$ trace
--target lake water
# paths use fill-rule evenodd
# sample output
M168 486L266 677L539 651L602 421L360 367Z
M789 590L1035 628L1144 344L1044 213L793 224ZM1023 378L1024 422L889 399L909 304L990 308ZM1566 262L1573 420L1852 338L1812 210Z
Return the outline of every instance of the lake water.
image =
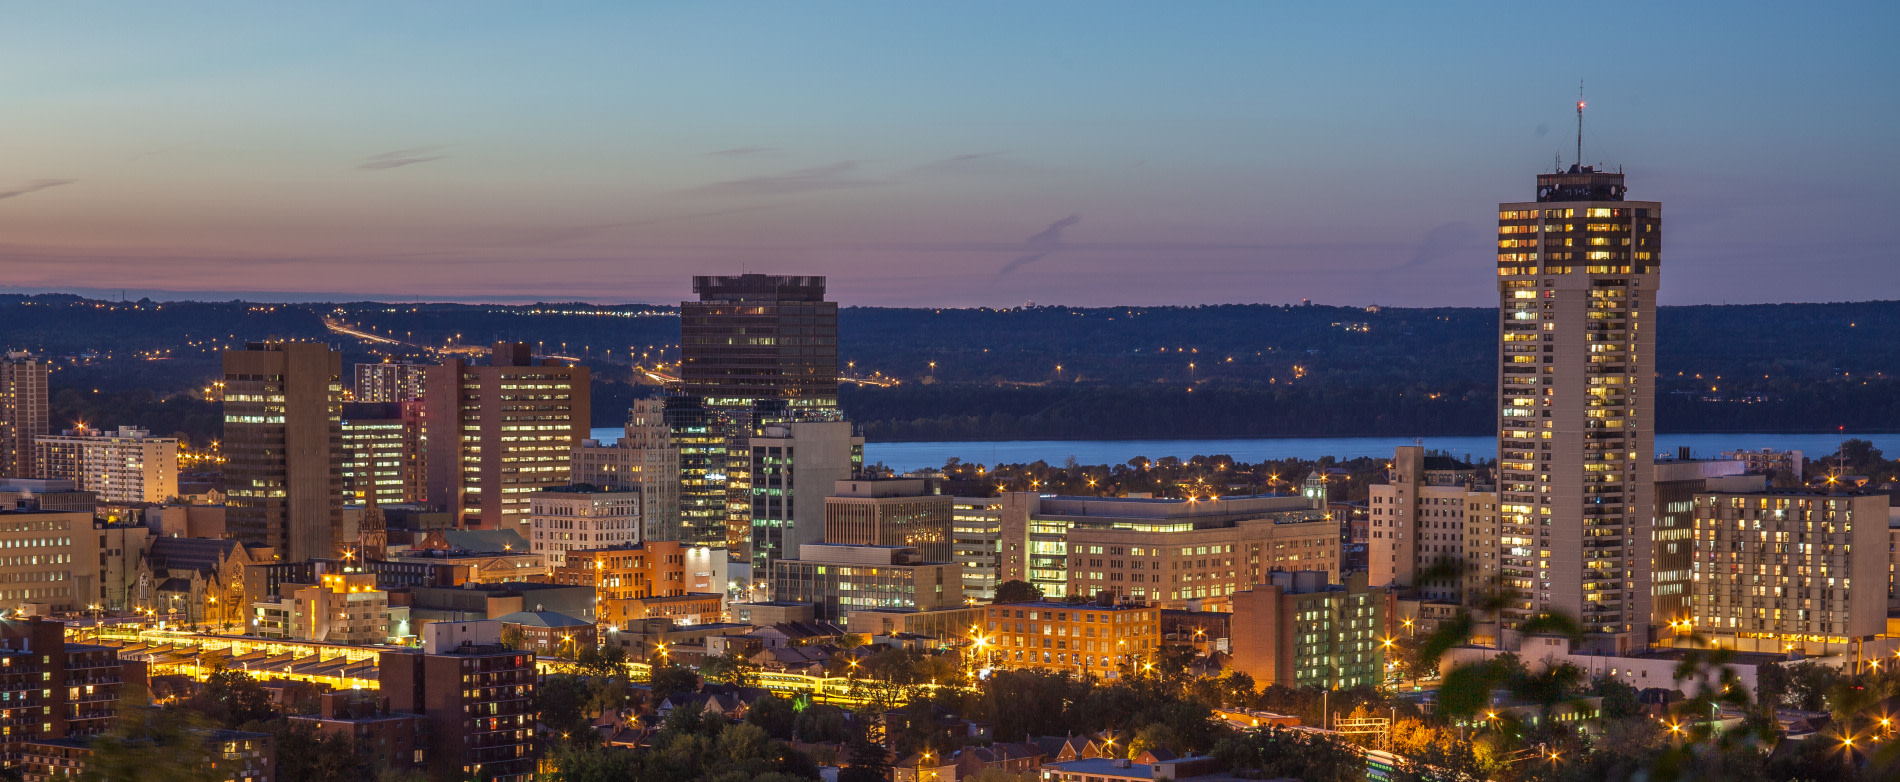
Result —
M899 471L942 466L949 457L986 465L1033 462L1039 459L1058 466L1071 455L1081 464L1118 464L1142 455L1150 459L1172 456L1185 460L1197 455L1225 454L1241 462L1291 458L1314 459L1328 455L1342 458L1391 456L1396 446L1418 444L1462 457L1495 458L1495 438L1489 436L1424 438L1384 437L1255 438L1158 440L1052 440L928 442L874 442L865 444L865 463L880 463ZM1747 449L1802 450L1810 459L1835 452L1842 440L1852 437L1869 440L1888 454L1900 453L1900 434L1816 433L1812 434L1663 434L1656 437L1656 451L1670 453L1685 445L1698 457L1714 457L1724 450ZM617 440L622 434L620 427L594 428L592 436L605 442Z

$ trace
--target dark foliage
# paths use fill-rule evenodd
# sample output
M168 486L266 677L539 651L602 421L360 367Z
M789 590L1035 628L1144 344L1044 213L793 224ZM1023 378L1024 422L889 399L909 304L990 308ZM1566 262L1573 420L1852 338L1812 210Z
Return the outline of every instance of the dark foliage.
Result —
M1019 603L1039 601L1044 597L1042 590L1026 582L1019 580L1011 580L999 584L996 590L994 603Z

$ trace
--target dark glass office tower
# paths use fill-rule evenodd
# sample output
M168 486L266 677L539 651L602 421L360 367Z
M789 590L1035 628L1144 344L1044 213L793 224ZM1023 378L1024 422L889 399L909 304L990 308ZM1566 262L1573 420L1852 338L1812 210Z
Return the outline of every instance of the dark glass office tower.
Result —
M713 407L744 407L759 399L783 399L792 410L836 407L838 383L837 342L837 303L824 301L825 278L821 276L784 276L750 274L735 276L694 276L693 288L700 301L682 303L681 393L700 397Z
M692 287L700 300L681 303L681 375L665 414L681 463L681 541L694 545L726 546L733 557L746 557L751 535L751 465L749 441L755 429L771 422L837 419L837 303L824 301L825 277L747 274L736 276L695 276Z

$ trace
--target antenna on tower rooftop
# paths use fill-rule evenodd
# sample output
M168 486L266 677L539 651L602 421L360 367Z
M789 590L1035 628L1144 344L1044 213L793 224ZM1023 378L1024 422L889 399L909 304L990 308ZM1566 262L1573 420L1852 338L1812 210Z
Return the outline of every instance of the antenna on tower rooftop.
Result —
M1583 112L1586 105L1584 98L1584 83L1580 78L1579 87L1579 99L1576 106L1578 126L1575 163L1581 171L1581 144L1583 128Z

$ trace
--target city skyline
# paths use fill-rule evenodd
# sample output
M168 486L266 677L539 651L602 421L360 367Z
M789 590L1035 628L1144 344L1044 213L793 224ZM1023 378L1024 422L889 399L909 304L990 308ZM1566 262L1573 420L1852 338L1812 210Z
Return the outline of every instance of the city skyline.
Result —
M1651 8L1643 23L1592 39L1592 57L1548 55L1562 20L1533 12L1389 8L1376 14L1222 6L1174 15L1051 6L1008 16L892 8L847 15L752 7L741 26L710 9L572 7L555 12L502 9L219 9L184 15L126 6L100 23L54 7L25 12L1 58L17 111L0 136L19 156L0 170L0 262L12 290L130 291L159 298L675 302L690 298L688 275L755 272L830 276L836 301L885 306L1137 305L1236 302L1478 306L1487 304L1490 211L1500 198L1531 197L1526 179L1574 156L1573 98L1582 79L1588 102L1582 162L1627 170L1633 188L1673 205L1671 271L1703 282L1665 286L1659 305L1900 298L1880 227L1900 203L1886 184L1898 167L1885 137L1900 107L1880 78L1900 58L1876 37L1896 11L1871 4L1784 16L1762 9Z

